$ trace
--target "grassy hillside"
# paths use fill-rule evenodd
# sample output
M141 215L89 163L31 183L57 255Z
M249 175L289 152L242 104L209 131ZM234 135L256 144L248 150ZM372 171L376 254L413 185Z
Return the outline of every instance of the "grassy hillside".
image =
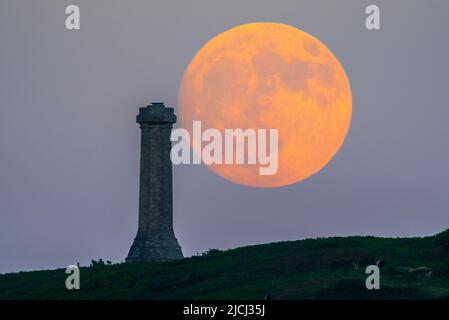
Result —
M69 291L65 289L65 270L37 271L0 275L0 299L262 299L269 293L273 299L446 299L449 295L449 230L432 237L420 238L396 238L354 237L318 239L275 243L244 247L226 251L212 250L205 254L175 262L121 264L81 268L81 290ZM375 263L379 258L386 263L381 269L381 289L368 291L365 287L365 266ZM426 278L424 272L409 273L409 269L424 266L433 269L432 277ZM361 264L359 269L354 268L353 262Z

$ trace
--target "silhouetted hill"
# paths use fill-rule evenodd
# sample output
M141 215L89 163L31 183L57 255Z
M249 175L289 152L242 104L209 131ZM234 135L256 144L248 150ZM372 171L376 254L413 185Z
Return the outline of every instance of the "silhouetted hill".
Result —
M243 247L225 251L211 250L204 254L174 262L160 263L140 263L107 265L97 264L93 267L81 267L81 290L69 291L65 289L65 269L29 272L0 275L0 299L263 299L267 293L274 299L443 299L449 296L449 230L435 236L422 238L394 238L354 237L324 238L274 243ZM381 289L368 291L365 287L365 267L381 259L385 265L381 267ZM422 270L410 273L409 268L429 267L433 270L429 279ZM361 267L356 269L353 263L358 263Z

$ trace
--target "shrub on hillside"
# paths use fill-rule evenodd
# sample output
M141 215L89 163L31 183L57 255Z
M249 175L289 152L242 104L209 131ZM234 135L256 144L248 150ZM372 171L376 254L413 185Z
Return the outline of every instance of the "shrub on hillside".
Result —
M449 229L446 230L436 235L437 244L442 248L445 253L449 254Z
M201 256L215 256L222 252L221 250L215 248L211 248L209 249L205 252L202 253Z

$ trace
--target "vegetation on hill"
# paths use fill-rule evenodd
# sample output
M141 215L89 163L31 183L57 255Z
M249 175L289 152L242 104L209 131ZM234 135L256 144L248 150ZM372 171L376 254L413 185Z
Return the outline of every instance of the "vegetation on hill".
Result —
M447 299L449 295L449 229L435 236L422 238L401 238L351 237L324 238L274 243L243 247L225 251L214 249L203 254L178 261L161 263L149 263L113 264L96 261L89 267L81 267L81 289L69 291L65 287L65 269L17 273L0 275L0 299L263 299L268 294L274 299ZM380 270L381 290L367 290L365 286L365 267L374 264L379 260L383 261ZM412 270L421 267L431 268L431 277L426 276L424 269Z

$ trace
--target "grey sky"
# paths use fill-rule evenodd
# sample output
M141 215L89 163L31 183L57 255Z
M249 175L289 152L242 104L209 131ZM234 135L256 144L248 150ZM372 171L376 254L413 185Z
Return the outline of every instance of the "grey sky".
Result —
M448 1L358 1L264 1L258 0L232 1L141 1L83 0L61 1L0 0L0 272L61 267L78 262L85 265L92 259L124 260L137 228L139 156L139 129L134 119L139 107L153 101L162 101L175 106L182 73L197 50L217 33L247 22L272 21L290 24L316 36L330 48L340 61L350 79L353 97L353 116L350 131L342 149L322 171L302 183L277 189L254 189L234 184L221 178L202 166L179 166L174 168L174 206L175 232L186 256L214 247L226 248L258 243L322 236L365 234L384 236L414 236L429 235L449 227L449 111L447 103L449 64ZM368 31L364 26L364 9L369 3L381 6L381 31ZM65 6L76 3L81 8L81 31L65 30Z

